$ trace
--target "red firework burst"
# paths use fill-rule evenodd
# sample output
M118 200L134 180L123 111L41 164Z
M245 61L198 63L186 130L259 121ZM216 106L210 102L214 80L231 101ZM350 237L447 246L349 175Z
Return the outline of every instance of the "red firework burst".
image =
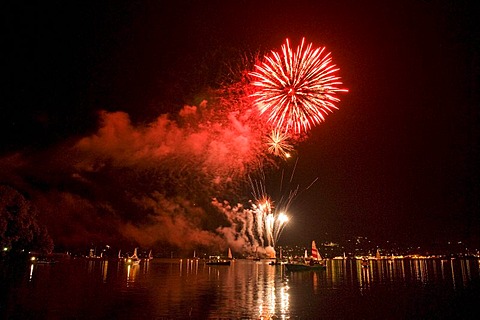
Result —
M261 64L255 66L256 71L249 74L254 77L253 85L256 90L253 96L261 114L266 114L269 121L278 131L300 133L308 131L311 127L325 121L325 115L337 108L335 104L339 99L334 95L338 92L345 92L349 90L338 88L342 83L335 72L339 70L333 62L330 53L325 53L325 47L312 49L312 43L305 45L304 37L295 52L290 47L289 40L283 45L281 53L272 51Z

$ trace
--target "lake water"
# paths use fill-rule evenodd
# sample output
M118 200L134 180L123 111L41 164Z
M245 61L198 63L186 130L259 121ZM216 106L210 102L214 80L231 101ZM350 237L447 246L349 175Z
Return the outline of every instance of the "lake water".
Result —
M123 262L70 259L51 265L27 265L23 267L14 267L0 264L0 282L2 293L0 297L0 316L4 319L469 319L477 319L480 300L479 282L480 276L479 259L429 259L371 260L368 268L363 268L357 260L328 260L327 270L290 273L281 266L270 266L267 261L236 260L229 266L207 266L203 260L156 259L138 266L127 266Z

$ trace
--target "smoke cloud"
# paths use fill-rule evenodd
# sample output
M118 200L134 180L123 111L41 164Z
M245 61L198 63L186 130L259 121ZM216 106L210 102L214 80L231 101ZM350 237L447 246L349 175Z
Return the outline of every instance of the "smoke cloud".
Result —
M243 217L243 231L234 232L231 224L235 219L226 215L211 199L233 196L249 174L268 164L270 160L266 157L264 141L268 129L263 126L254 110L221 106L216 101L211 106L204 100L199 106L184 106L175 117L163 114L149 124L134 124L125 112L99 112L99 129L93 134L65 142L47 150L26 153L18 152L0 158L0 180L26 193L37 207L56 244L63 246L82 246L97 242L105 243L119 241L151 247L159 243L166 243L182 248L201 246L214 246L220 248L233 244L238 251L252 240L253 224L252 218Z

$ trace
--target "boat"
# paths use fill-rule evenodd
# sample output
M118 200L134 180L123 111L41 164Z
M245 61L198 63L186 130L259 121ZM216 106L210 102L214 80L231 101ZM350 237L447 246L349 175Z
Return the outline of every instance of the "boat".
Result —
M345 252L344 252L342 256L337 256L333 257L333 260L346 260L347 258Z
M194 249L193 254L193 258L191 259L195 260L199 260L200 258L196 256L196 252Z
M128 257L127 262L127 264L134 265L139 265L141 261L137 254L137 248L135 248L134 251L133 255Z
M125 260L122 255L121 252L121 250L119 250L118 253L118 259L117 257L118 261L125 261Z
M297 271L306 271L325 270L326 266L322 264L318 263L308 264L310 263L286 263L285 266L287 270L292 272Z
M215 256L210 256L207 262L205 263L208 265L229 265L231 264L231 260L233 260L231 249L229 247L228 251L227 258L223 258L220 256L219 255Z
M32 256L30 259L31 263L34 264L54 264L58 261L44 257L40 257Z
M88 260L95 260L93 261L100 260L104 260L103 253L102 251L99 256L98 254L97 256L96 251L96 247L94 250L93 248L89 250L89 255L85 257Z
M231 261L227 259L223 259L219 256L210 256L207 262L206 261L206 265L228 265L228 267L231 263Z
M308 271L323 270L327 268L316 246L315 241L312 241L312 254L310 258L304 258L300 261L290 262L284 264L287 271Z

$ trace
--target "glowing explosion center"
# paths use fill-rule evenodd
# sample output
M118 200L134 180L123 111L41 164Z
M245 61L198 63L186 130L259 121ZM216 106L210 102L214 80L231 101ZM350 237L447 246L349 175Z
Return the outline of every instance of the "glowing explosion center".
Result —
M333 62L330 53L325 53L325 47L312 49L312 43L305 45L305 37L295 51L291 50L288 38L282 48L281 53L272 51L270 56L266 56L264 62L255 66L256 71L249 74L256 80L252 83L256 90L253 96L261 114L267 115L268 121L274 126L277 131L299 133L308 131L311 127L324 121L325 115L337 108L335 104L339 99L334 95L338 92L345 92L349 91L338 87L343 84L335 73L339 70Z

